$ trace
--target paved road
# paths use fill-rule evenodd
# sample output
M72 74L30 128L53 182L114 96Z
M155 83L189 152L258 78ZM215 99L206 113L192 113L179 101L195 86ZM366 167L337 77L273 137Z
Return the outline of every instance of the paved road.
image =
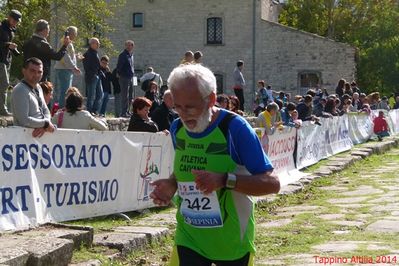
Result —
M331 181L331 185L320 187L324 192L318 199L305 200L302 204L281 208L269 219L258 224L258 251L256 265L399 265L399 149L393 149L381 157L383 161L377 165L368 165L368 160L361 162L362 168L350 168L349 176L344 176L345 172L338 174L338 177ZM273 245L284 252L276 256L270 257L268 250L273 250ZM301 240L306 251L296 252L294 250L301 250Z

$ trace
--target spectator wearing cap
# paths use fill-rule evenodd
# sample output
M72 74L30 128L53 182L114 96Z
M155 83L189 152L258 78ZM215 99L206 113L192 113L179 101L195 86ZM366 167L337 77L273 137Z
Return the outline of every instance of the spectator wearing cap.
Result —
M32 57L35 57L39 59L43 62L43 75L41 81L46 81L49 79L51 66L51 60L55 60L58 61L62 59L66 53L67 47L71 42L68 36L65 37L62 43L61 47L58 51L54 50L47 40L50 32L50 24L45 20L39 19L36 24L35 32L29 40L24 43L23 47L24 57L24 61Z
M17 44L13 42L14 35L16 28L22 17L21 13L17 10L11 10L9 14L7 19L3 20L0 25L0 115L7 116L13 115L8 112L7 105L7 93L6 91L10 85L9 80L9 75L11 64L12 59L12 55L19 55L19 51L17 49Z

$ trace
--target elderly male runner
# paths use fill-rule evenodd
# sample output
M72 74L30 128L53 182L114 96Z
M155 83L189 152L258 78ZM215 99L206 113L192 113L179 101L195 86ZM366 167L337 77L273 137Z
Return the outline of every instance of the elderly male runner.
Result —
M253 213L254 206L250 195L262 195L278 192L280 187L279 179L272 174L273 168L263 150L256 134L246 120L228 111L215 107L216 97L216 79L209 69L198 65L181 65L173 70L168 81L176 110L181 117L171 125L171 134L175 149L174 171L169 179L163 179L153 182L154 190L151 195L157 205L168 205L177 190L178 192L177 202L178 206L175 245L171 260L171 265L189 266L204 265L253 265L255 220Z

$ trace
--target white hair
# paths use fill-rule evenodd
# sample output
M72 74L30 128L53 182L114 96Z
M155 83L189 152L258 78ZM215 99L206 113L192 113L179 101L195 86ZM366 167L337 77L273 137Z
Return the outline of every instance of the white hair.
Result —
M77 36L77 31L78 31L77 27L73 26L69 26L67 29L67 32L72 35Z
M214 75L211 70L205 67L200 64L190 64L186 65L181 65L175 68L171 73L168 79L168 86L170 90L176 90L179 82L190 79L194 79L197 81L198 89L200 93L203 97L208 97L212 92L216 94L216 90L217 86L216 83L216 79Z
M135 44L133 40L126 40L125 42L125 46L129 45L127 44L132 44L134 47Z
M99 39L94 37L93 37L89 39L89 43L90 45L94 43L98 43L99 45Z

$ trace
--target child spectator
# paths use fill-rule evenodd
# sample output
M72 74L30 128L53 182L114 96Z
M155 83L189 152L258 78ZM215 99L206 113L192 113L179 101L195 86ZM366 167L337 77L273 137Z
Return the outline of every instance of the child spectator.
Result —
M53 98L53 92L54 92L52 83L48 81L44 81L39 83L40 87L41 86L46 105L47 105L51 113L51 116L55 116L53 115L59 110L59 106L58 102L53 103L52 107L50 109L51 104L50 103Z
M375 118L373 122L374 122L374 132L377 136L380 141L381 141L383 137L385 137L390 136L389 131L389 127L384 115L384 113L383 111L379 111L379 113L378 117Z
M100 115L101 117L105 117L106 110L108 101L109 100L109 96L111 93L112 74L110 70L108 65L109 63L109 57L105 55L101 57L100 62L100 77L103 90L103 97L101 106L100 111Z

